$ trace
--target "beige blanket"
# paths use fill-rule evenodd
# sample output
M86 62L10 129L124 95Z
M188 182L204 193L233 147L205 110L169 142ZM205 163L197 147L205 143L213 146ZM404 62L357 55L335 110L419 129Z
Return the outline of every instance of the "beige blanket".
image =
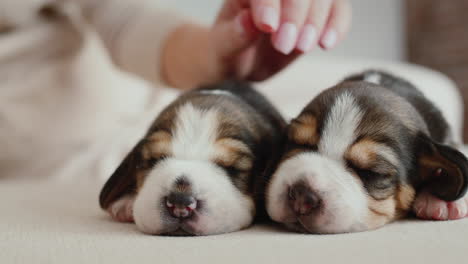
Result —
M412 219L395 223L374 231L350 234L332 235L304 235L287 232L278 226L256 226L236 233L206 237L160 237L143 235L131 224L114 223L98 206L98 194L103 181L90 175L74 178L65 175L54 180L36 180L0 179L0 263L145 263L242 263L380 263L466 263L468 251L468 219L450 222L432 222ZM310 61L305 59L274 79L262 85L262 89L287 116L295 115L305 103L321 90L341 79L344 75L361 70L370 66L389 70L407 77L415 83L441 108L459 136L461 125L461 106L460 99L452 83L446 78L437 73L405 64L391 64L372 61L333 59L329 58Z

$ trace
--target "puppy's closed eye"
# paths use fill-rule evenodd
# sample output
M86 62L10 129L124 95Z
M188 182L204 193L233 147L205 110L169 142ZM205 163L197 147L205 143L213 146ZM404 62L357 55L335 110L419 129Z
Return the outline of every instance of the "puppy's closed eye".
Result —
M253 155L249 148L242 142L238 140L231 138L224 138L218 140L216 144L217 146L215 163L224 168L235 170L242 172L247 172L252 168L253 162Z
M172 151L171 150L171 140L172 138L171 134L165 131L156 131L149 136L146 140L143 150L143 158L147 160L151 160L155 161L166 157L171 155Z
M348 168L357 175L362 182L366 190L374 199L379 200L385 199L392 195L395 189L396 185L396 179L395 175L387 171L380 172L372 169L361 168L355 165L348 161L347 164Z

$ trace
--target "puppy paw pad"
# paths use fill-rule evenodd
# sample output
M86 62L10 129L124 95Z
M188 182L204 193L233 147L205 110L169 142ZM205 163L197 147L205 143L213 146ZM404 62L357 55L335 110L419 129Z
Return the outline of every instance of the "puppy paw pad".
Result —
M111 216L115 221L122 222L134 222L133 215L133 207L134 199L132 198L122 198L111 205L108 211Z
M468 216L468 196L465 197L456 201L450 202L444 201L426 192L422 192L417 196L413 206L413 210L417 217L422 219L431 220L439 220L439 221L460 219Z

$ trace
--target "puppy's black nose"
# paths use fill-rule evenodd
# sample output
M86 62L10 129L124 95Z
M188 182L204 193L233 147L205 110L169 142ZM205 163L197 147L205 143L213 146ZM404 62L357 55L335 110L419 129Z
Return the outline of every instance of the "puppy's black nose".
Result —
M311 189L306 183L301 181L297 183L290 187L289 192L289 204L292 210L298 215L309 215L315 210L319 209L321 202L320 197L314 192Z
M193 213L193 212L197 207L197 200L190 195L186 193L177 192L173 192L166 197L166 206L170 215L176 218L180 218L181 219L190 217Z

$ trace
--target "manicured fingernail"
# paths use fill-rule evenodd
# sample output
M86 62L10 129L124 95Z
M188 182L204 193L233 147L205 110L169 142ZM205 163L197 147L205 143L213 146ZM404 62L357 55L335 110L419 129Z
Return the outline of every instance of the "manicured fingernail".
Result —
M329 49L333 48L336 43L337 39L337 33L335 30L331 29L329 30L328 30L324 36L321 41L321 44L325 47L323 48Z
M297 34L298 34L296 25L295 25L291 23L285 23L280 26L280 27L274 40L274 47L279 51L286 55L288 54L293 50L297 40Z
M263 27L264 28L260 28L268 32L273 32L277 30L279 22L279 15L277 10L271 7L267 6L262 6L259 10L259 20Z
M313 25L308 24L306 25L305 25L303 29L297 45L297 48L301 51L305 53L312 49L315 44L316 44L317 36L317 31Z

